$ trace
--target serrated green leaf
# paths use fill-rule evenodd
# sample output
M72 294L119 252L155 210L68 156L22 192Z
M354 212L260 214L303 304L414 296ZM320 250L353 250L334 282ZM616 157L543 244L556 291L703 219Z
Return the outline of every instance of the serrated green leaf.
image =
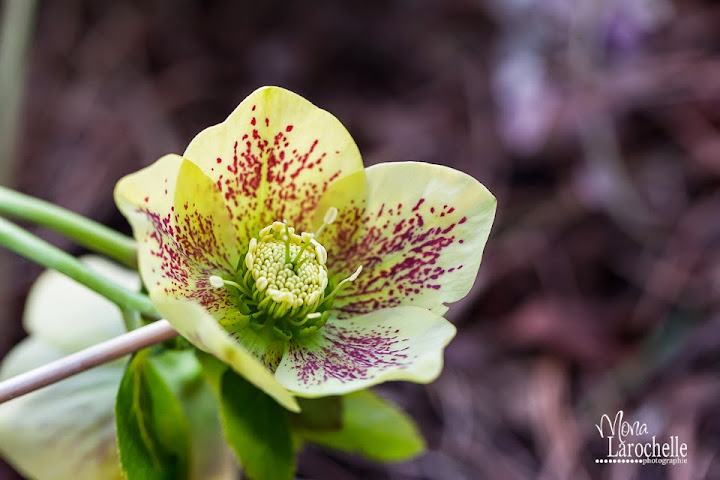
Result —
M233 371L229 369L222 374L220 381L220 394L221 416L227 440L234 450L247 476L253 480L292 480L294 472L294 455L287 411L270 397Z
M319 431L334 431L339 430L342 426L342 400L340 396L329 396L318 398L299 398L297 399L301 409L301 413L291 413L289 418L292 426L296 429Z
M189 426L180 402L150 360L151 354L149 350L144 350L135 355L130 362L121 382L116 401L116 416L118 447L122 469L129 480L142 480L187 479L189 474L190 442Z
M361 455L380 462L391 462L408 460L424 452L425 442L411 418L395 406L368 390L364 390L342 396L342 426L341 430L328 432L305 430L298 431L307 441L331 448Z

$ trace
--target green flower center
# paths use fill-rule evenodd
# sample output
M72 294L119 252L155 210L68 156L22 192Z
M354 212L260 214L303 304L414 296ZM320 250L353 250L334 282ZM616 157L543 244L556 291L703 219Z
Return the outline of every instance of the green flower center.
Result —
M360 272L361 267L351 276L335 285L330 277L326 266L327 251L315 238L325 226L333 221L337 213L330 210L322 227L314 234L306 233L296 234L294 228L282 222L276 222L262 229L255 238L250 239L247 251L240 261L233 281L214 276L209 279L212 286L220 288L229 287L235 294L239 311L247 320L250 327L256 330L269 329L279 339L288 340L294 337L305 337L317 332L327 321L334 296L344 283L354 280Z

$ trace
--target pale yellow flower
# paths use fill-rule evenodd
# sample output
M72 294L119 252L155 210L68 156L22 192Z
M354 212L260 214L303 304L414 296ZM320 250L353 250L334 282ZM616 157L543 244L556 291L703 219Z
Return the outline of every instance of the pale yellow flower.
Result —
M183 156L167 155L149 167L122 179L115 189L116 202L131 224L138 243L140 272L155 306L179 332L198 347L217 356L291 410L298 407L292 395L312 397L347 393L388 380L432 381L442 369L442 350L455 334L455 328L443 318L447 304L466 296L475 279L496 208L496 199L473 177L443 166L411 162L381 164L365 169L354 141L336 118L293 93L275 86L256 90L222 123L204 130L193 139Z

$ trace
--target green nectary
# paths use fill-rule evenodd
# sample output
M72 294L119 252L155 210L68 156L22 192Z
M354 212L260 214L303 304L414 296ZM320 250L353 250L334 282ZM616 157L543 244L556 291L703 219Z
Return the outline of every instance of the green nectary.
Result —
M345 282L354 280L360 272L361 268L350 277L335 285L330 277L326 266L327 250L315 239L316 235L304 232L297 234L294 229L283 222L275 222L260 231L257 236L250 240L247 251L242 256L233 281L214 276L210 278L210 283L217 288L228 286L236 293L238 310L248 321L249 326L256 330L270 329L277 338L284 340L312 335L326 323L335 294ZM334 220L335 213L331 212L329 220Z

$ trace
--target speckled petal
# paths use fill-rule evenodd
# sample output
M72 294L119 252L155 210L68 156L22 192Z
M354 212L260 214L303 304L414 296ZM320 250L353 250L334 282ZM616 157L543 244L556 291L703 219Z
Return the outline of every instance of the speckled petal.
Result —
M249 352L257 358L270 370L274 372L282 357L285 351L285 342L276 338L270 330L265 329L257 331L247 326L236 328L232 325L223 325L226 331Z
M485 187L472 177L448 167L414 162L399 162L375 165L366 170L368 186L367 198L363 205L344 215L361 219L362 226L351 242L337 242L338 246L328 245L328 269L339 279L349 275L360 265L364 266L361 275L353 282L346 285L336 299L335 306L343 317L404 305L413 305L428 308L441 315L448 309L443 303L456 301L467 295L475 280L496 208L496 200Z
M0 453L19 471L29 478L67 480L122 479L115 440L115 420L113 410L115 397L124 369L122 361L100 366L44 388L0 405ZM39 338L30 337L15 347L3 362L0 379L8 378L62 357L69 353Z
M116 202L131 224L138 244L140 273L150 294L158 291L170 296L192 300L203 306L219 320L236 314L235 303L226 289L214 289L209 284L208 279L212 274L231 278L239 258L238 246L235 240L235 232L222 198L216 186L196 165L176 155L167 155L149 167L121 179L115 190Z
M239 258L234 231L225 206L215 184L194 164L177 156L166 156L151 166L121 180L116 189L116 201L130 222L138 242L140 271L155 307L180 333L198 347L217 356L290 409L296 408L296 402L274 379L270 371L222 329L220 325L229 328L243 322L235 300L228 289L211 287L208 277L215 275L231 278ZM151 186L168 185L167 195ZM143 191L155 192L153 196L140 198ZM253 352L260 358L263 352L258 350Z
M333 183L354 172L362 172L363 166L360 154L352 138L340 122L331 114L317 107L298 95L278 87L265 87L255 91L240 104L223 123L206 129L194 138L183 155L199 166L220 188L230 209L233 220L239 227L239 241L244 244L262 228L273 222L285 219L299 231L311 231L318 204L324 193Z
M455 334L455 327L443 318L426 309L408 306L377 311L345 320L331 318L328 323L317 335L300 343L292 341L289 348L276 372L276 377L282 385L301 396L313 397L342 394L371 386L388 380L407 380L426 384L435 379L441 371L443 362L442 351Z
M259 360L226 332L210 314L195 302L180 300L166 296L162 291L156 291L151 297L155 306L162 315L171 322L174 328L197 347L206 352L212 354L230 366L249 381L272 397L279 403L291 411L299 411L299 407L293 395L280 385L268 368Z
M323 224L323 217L330 207L338 209L338 215L333 223L325 227L316 239L326 247L329 257L341 255L350 248L362 232L362 207L367 196L368 187L364 170L349 175L331 185L323 196L317 209L317 214L313 223L313 233Z

